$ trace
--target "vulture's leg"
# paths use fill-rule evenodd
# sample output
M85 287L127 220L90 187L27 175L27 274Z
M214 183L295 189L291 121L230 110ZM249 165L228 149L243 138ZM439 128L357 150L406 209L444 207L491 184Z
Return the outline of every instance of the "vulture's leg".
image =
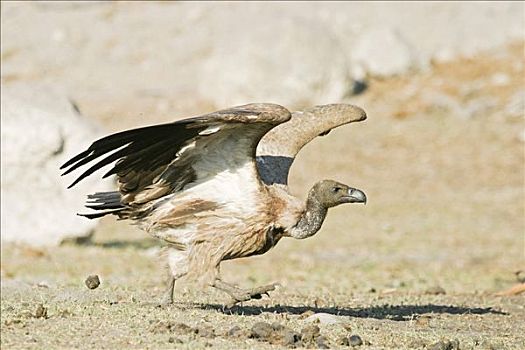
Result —
M161 305L165 306L173 304L174 298L173 298L175 282L178 278L182 277L187 274L188 270L188 257L186 251L182 251L175 248L170 247L166 249L167 264L168 270L168 276L166 288L161 300Z
M218 278L212 283L212 286L220 290L225 292L230 295L233 299L225 306L230 307L234 306L238 302L248 301L254 299L261 299L263 294L268 294L269 291L275 290L276 284L267 285L251 289L242 289L235 286L231 284L225 282Z
M175 277L170 273L168 277L167 283L167 287L161 300L161 305L169 305L173 304L173 297L175 282Z

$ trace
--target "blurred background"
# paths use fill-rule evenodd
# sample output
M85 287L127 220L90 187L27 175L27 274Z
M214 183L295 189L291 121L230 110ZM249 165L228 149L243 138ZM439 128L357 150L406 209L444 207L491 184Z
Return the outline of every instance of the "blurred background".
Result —
M510 287L522 280L525 267L525 80L524 69L525 11L523 2L406 2L252 2L1 2L2 166L2 311L7 302L15 306L1 315L9 318L25 307L19 301L93 301L79 291L84 277L98 272L108 287L103 298L115 298L132 293L141 298L159 292L163 275L154 259L159 248L147 235L125 222L117 222L112 218L95 221L77 217L87 193L110 189L114 183L94 177L72 190L65 189L73 178L61 178L58 166L102 135L129 128L176 120L244 103L273 101L293 110L329 103L353 103L368 111L367 121L342 127L304 147L292 168L290 184L293 193L303 199L311 185L320 179L331 178L364 190L370 200L367 206L342 206L332 210L319 234L305 241L284 241L264 256L224 264L225 279L244 285L281 281L285 288L277 301L287 305L322 296L325 303L366 303L376 292L394 296L391 303L413 302L411 295L440 295L448 303L466 303L475 295L483 306L487 296ZM503 334L498 319L479 333ZM183 300L194 300L193 289L180 288ZM9 343L10 335L30 339L15 328L1 341ZM388 337L377 343L396 347Z

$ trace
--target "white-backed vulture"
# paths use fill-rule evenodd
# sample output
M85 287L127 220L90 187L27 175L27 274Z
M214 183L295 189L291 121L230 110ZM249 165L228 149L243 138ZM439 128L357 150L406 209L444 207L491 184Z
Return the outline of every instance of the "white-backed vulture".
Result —
M97 211L92 214L80 214L88 218L96 218L109 214L134 221L153 236L167 243L167 260L170 276L164 302L173 303L173 288L176 279L186 275L192 275L229 294L232 298L232 304L257 298L274 289L275 284L252 289L242 289L221 280L219 271L220 261L262 254L273 248L282 237L302 239L312 236L320 229L329 208L344 203L366 203L366 196L362 191L331 180L318 181L309 192L305 203L288 193L287 182L288 172L297 153L306 143L340 125L365 119L367 114L361 109L351 105L339 104L320 106L292 114L285 108L275 104L261 103L245 105L171 123L151 126L120 132L97 140L88 149L74 157L63 165L64 175L105 155L76 179L70 187L105 165L115 164L103 177L117 174L118 191L97 193L88 196L87 207Z

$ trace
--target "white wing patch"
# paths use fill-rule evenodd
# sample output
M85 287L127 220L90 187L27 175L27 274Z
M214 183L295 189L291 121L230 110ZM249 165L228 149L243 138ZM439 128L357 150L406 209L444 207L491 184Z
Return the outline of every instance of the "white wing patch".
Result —
M217 174L210 180L204 182L187 190L189 194L198 198L205 198L211 201L223 204L230 210L238 213L239 217L249 214L256 210L255 205L259 202L257 195L261 189L255 181L251 181L254 177L254 165L246 162L243 166L233 170L226 170Z
M221 130L221 127L219 126L211 126L205 129L200 132L199 131L199 135L209 135L217 132Z
M188 146L194 147L191 151L203 155L191 165L197 176L196 180L186 185L183 192L177 192L163 198L163 204L157 207L148 221L153 225L147 228L150 233L169 242L176 242L189 247L200 233L199 224L213 223L213 232L219 234L233 230L237 232L242 232L246 230L251 218L258 217L260 213L262 185L257 181L253 181L258 177L255 163L246 154L251 141L249 135L235 135L235 130L225 133L221 140L216 140L212 148L205 138L201 139L197 144ZM205 210L198 213L188 222L170 227L154 227L158 218L169 217L173 211L181 210L202 199L217 204L218 209ZM179 157L177 161L182 161L188 152Z
M204 197L208 201L217 203L221 209L201 212L195 215L199 218L175 227L165 227L158 229L154 227L147 227L148 231L154 236L169 242L177 243L187 247L191 246L193 242L200 234L199 223L213 222L213 233L224 235L231 231L242 232L246 230L251 218L259 217L260 213L258 207L260 200L259 195L261 190L257 182L251 181L255 170L253 163L247 163L235 169L222 171L209 180L188 187L183 194L172 194L165 204L155 211L154 217L164 217L172 210L176 208L185 208L187 204Z
M239 139L233 129L228 136L226 133L220 144L213 148L207 150L205 157L196 162L193 166L200 179L195 186L186 189L197 198L202 198L232 207L232 210L237 211L240 217L248 210L256 210L255 204L260 202L257 196L261 190L259 181L255 181L258 176L255 163L250 158L246 156L246 151L249 147L250 139L249 137ZM229 157L224 157L226 153ZM216 172L221 169L222 171Z

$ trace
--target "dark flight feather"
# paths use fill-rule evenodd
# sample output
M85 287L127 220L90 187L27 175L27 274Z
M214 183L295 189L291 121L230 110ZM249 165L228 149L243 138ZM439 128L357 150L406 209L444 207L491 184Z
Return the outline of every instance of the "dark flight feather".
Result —
M207 145L217 145L230 137L237 139L246 138L254 143L247 152L255 154L255 147L262 136L273 127L290 119L290 113L281 106L266 104L253 104L233 108L171 123L143 127L116 133L102 138L92 143L87 150L80 153L62 165L65 175L91 162L96 161L70 184L69 189L85 178L107 165L114 164L112 168L104 174L103 178L116 174L119 182L119 192L96 193L89 198L87 207L96 210L107 210L99 213L82 215L93 219L108 214L125 215L130 210L120 213L123 209L131 209L140 212L138 207L175 191L183 190L185 185L196 180L198 175L193 167L194 163L206 154ZM191 145L194 149L188 150L184 147ZM231 155L224 153L225 161ZM184 149L183 156L179 153ZM192 145L195 141L197 146Z

